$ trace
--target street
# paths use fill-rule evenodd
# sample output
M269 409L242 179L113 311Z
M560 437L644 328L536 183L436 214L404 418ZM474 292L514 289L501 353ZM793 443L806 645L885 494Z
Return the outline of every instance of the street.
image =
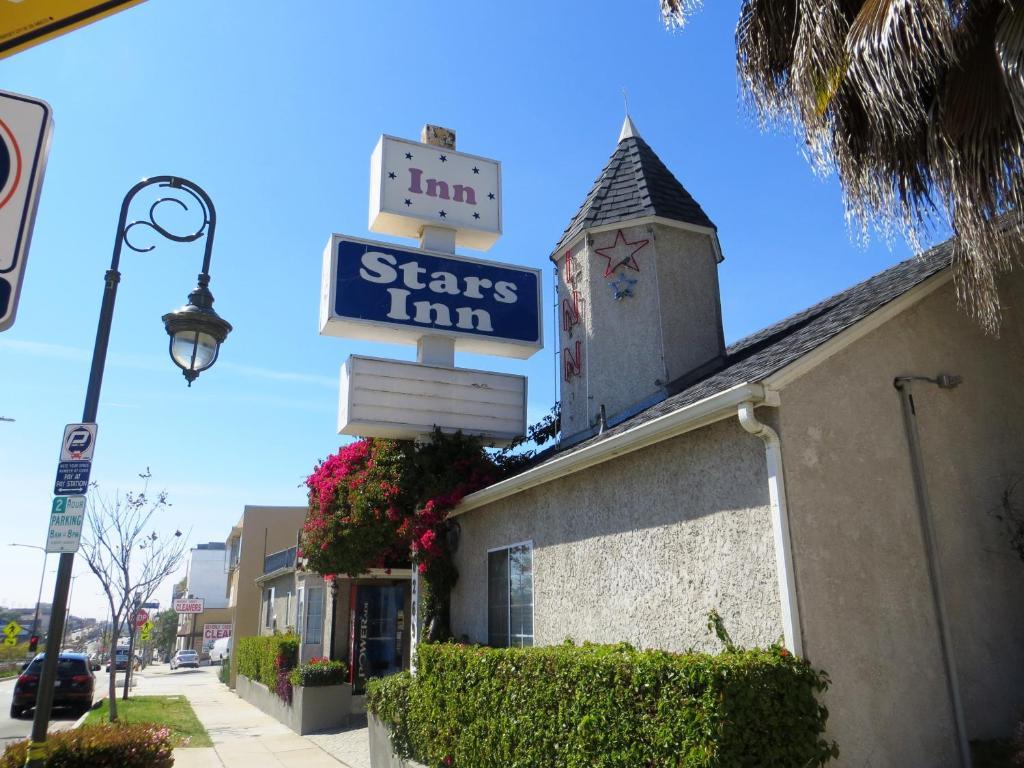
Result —
M12 719L9 712L12 694L16 678L0 681L0 721L0 754L7 743L28 737L32 727L31 712L26 714L25 719ZM71 727L77 719L77 714L62 709L58 709L53 712L50 731L61 730ZM99 686L100 678L96 678Z

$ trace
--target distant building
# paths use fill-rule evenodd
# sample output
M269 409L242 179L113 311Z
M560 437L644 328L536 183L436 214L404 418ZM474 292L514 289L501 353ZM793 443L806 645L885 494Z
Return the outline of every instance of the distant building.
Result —
M226 593L227 573L226 547L223 542L211 542L197 545L190 552L186 578L186 591L189 596L204 599L206 609L226 608L228 604Z

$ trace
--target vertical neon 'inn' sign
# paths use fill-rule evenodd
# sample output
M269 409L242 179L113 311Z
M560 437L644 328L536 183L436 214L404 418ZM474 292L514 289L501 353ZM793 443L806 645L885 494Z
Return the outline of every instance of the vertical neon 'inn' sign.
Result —
M325 253L321 333L374 341L412 343L425 334L454 336L458 350L526 359L542 346L540 302L541 283L539 270L334 235Z

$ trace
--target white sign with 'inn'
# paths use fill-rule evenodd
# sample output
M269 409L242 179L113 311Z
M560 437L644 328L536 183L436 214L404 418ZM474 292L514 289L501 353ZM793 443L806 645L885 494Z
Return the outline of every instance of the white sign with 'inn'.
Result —
M371 157L369 227L371 231L418 239L424 226L445 227L456 231L455 245L487 251L501 235L501 171L500 162L436 146L385 136L381 137Z

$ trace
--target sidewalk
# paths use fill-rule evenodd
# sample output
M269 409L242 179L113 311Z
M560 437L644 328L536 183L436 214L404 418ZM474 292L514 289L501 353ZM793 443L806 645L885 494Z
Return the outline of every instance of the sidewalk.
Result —
M185 695L215 744L212 748L186 748L174 750L175 768L339 768L369 768L367 729L359 728L339 733L303 737L241 699L219 682L216 667L170 673L167 667L157 666L148 669L140 675L135 695Z

